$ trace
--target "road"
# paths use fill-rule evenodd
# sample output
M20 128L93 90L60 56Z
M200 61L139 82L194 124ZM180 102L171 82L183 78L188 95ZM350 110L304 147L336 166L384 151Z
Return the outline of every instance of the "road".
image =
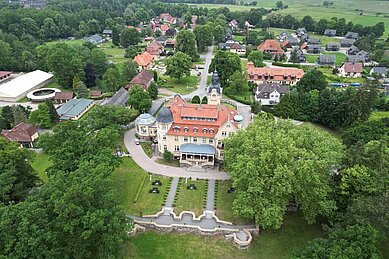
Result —
M125 133L124 139L124 143L131 156L135 162L147 172L160 175L171 177L190 177L194 179L205 179L226 180L230 178L227 173L214 170L210 170L206 172L198 172L188 171L183 168L177 167L173 167L159 164L154 161L147 156L140 145L135 145L135 127Z
M209 72L209 67L211 63L213 55L213 52L214 46L209 46L211 47L208 47L207 53L202 57L205 58L205 63L204 68L201 75L199 86L196 90L189 94L183 96L184 98L188 98L192 99L195 95L197 95L201 98L207 95L206 91L207 83Z

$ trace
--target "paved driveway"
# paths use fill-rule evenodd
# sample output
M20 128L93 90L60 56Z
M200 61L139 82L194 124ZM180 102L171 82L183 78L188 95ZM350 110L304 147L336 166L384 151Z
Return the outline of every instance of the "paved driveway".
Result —
M160 175L172 177L190 177L200 179L206 179L225 180L229 179L229 175L224 172L195 172L187 171L183 168L175 167L168 166L156 163L150 158L146 155L140 145L135 145L135 129L131 129L125 133L124 140L125 145L135 162L147 172Z

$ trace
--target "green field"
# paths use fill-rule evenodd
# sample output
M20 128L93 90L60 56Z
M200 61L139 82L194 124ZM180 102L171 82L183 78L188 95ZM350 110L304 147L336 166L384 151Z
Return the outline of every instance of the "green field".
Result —
M216 214L219 218L219 219L231 222L237 224L248 224L253 223L252 220L242 218L235 215L232 208L235 195L234 193L228 193L227 190L232 186L230 181L219 181L218 184L218 188L216 204Z
M322 5L324 1L310 0L283 0L284 5L288 5L287 9L276 11L277 13L290 14L300 19L308 14L316 20L324 18L330 21L331 17L345 18L347 22L351 21L355 24L360 24L366 26L375 24L379 22L384 22L386 30L386 37L389 31L389 18L383 15L389 16L389 1L369 0L333 0L334 4L331 8L327 8ZM239 11L248 10L255 7L251 6L233 5L207 4L196 4L197 7L218 8L226 7L230 9L230 11ZM277 0L259 0L256 8L270 8L274 7ZM253 0L244 0L244 2L250 3ZM382 13L379 15L376 13Z
M37 173L40 179L44 182L45 182L49 179L48 178L45 172L46 172L47 168L51 166L52 164L52 163L49 156L46 153L42 152L40 153L35 153L34 162L33 160L32 166L33 168Z
M193 234L145 232L130 238L125 247L126 258L167 258L171 259L192 258L247 258L270 259L289 258L295 249L301 249L308 241L321 236L322 233L319 224L309 225L297 214L287 214L283 227L278 230L262 230L259 236L254 236L252 245L246 250L240 250L233 245L232 241L228 241L222 236L213 237L207 236L202 236Z
M345 83L366 83L367 79L365 78L359 77L361 78L355 78L339 77L338 75L332 74L332 68L326 67L319 67L317 69L323 72L326 77L327 81L330 83L334 82Z
M156 176L152 176L152 180L160 179L163 185L159 187L160 193L158 194L151 194L148 192L152 187L149 177L145 171L141 168L130 158L123 158L120 166L116 168L113 174L113 184L118 194L117 199L120 205L124 207L126 213L133 215L148 214L153 214L161 210L163 201L163 197L168 184L168 178ZM137 201L136 203L133 202L141 185L145 181Z
M193 181L189 180L185 185L185 179L181 179L181 185L180 190L176 193L177 197L177 202L174 210L177 215L183 211L193 211L197 217L203 213L204 203L204 198L206 194L205 188L206 186L206 181L202 180ZM190 184L194 184L197 188L196 190L188 190L186 186Z
M169 78L171 77L167 76L160 75L159 78L167 80L165 81L167 82L163 83L162 82L161 88L167 88L169 91L174 92L181 94L187 94L193 92L196 88L197 90L197 84L199 80L199 77L195 76L186 76L180 79L180 80Z
M124 58L125 50L126 49L120 48L112 44L112 42L107 42L99 45L98 48L107 55L107 59L110 60L111 60L116 64L125 62L126 58Z

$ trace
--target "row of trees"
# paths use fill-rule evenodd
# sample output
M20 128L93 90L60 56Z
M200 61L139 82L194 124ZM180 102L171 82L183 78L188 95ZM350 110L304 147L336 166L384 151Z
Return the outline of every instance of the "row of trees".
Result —
M119 129L121 125L127 125L135 116L128 109L117 107L98 107L88 115L88 121L59 124L54 128L53 133L41 136L39 144L49 156L53 164L47 171L48 181L42 186L30 164L33 159L32 153L25 149L21 149L15 144L0 138L0 177L1 181L0 210L0 255L4 257L20 258L33 257L81 257L85 258L98 257L114 257L119 256L121 246L126 238L126 232L133 226L118 203L116 193L112 186L112 172L120 161L113 156L116 141L119 137Z
M319 123L331 128L343 128L351 126L356 121L365 120L369 117L377 99L377 92L373 87L365 86L358 89L352 88L348 88L342 92L335 89L327 88L327 82L322 72L318 70L311 70L300 80L292 91L282 97L280 103L275 107L275 115L285 118L291 118L304 121L310 121Z

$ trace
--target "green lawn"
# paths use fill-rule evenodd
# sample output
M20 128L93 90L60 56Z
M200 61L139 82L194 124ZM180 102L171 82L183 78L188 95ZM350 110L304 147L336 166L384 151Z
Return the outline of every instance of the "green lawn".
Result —
M181 179L181 186L179 192L177 192L177 200L176 205L174 210L177 215L181 212L186 210L193 211L197 217L203 213L204 203L203 204L206 193L205 189L206 185L206 181L202 180L193 181L189 180L186 186L185 182L185 179ZM194 184L197 188L197 190L188 190L187 187L190 184Z
M46 153L42 152L40 153L35 153L35 156L32 166L37 173L40 179L44 182L45 182L49 179L48 178L45 172L46 172L47 168L51 166L52 164L52 163L49 156Z
M307 54L305 56L308 64L309 63L317 63L317 62L319 55L313 54Z
M143 233L130 238L125 247L126 258L167 258L171 259L192 258L221 258L270 259L289 258L296 249L301 249L309 241L317 237L320 237L322 233L319 224L309 225L297 214L287 214L284 225L281 229L272 231L270 230L264 230L258 236L254 236L252 245L247 250L240 250L233 245L232 241L228 241L222 236L213 237L179 233L159 233L151 231Z
M232 209L235 196L236 195L232 193L228 193L227 190L232 186L230 181L219 181L218 184L218 191L216 205L216 214L219 218L219 219L231 222L237 224L246 224L253 223L252 220L242 218L235 215L234 214Z
M151 158L153 155L153 151L151 146L151 142L147 141L149 142L140 142L140 144L142 148L146 154L147 156Z
M335 65L338 66L339 66L344 62L346 61L347 56L344 54L340 52L329 52L323 51L322 54L325 55L335 55L336 57L336 61Z
M113 174L113 183L118 194L117 199L124 208L126 213L131 214L129 215L152 214L161 210L163 201L163 197L169 180L166 178L152 175L152 180L160 179L163 184L161 187L158 187L161 192L158 194L152 194L148 193L152 186L148 174L134 162L132 158L125 157L127 158L122 158L122 162L120 166L116 168ZM145 183L143 187L136 203L134 201L140 185L142 184L145 178Z
M125 62L126 59L124 58L125 50L126 49L120 48L112 44L112 42L108 42L100 44L98 48L107 55L107 59L110 60L111 60L116 64Z
M326 67L319 67L318 69L323 72L326 77L327 81L330 83L334 82L347 83L366 83L367 79L365 78L359 77L361 78L355 78L339 77L338 75L332 74L332 68Z
M377 112L372 112L371 117L370 115L370 120L379 120L385 118L389 118L389 111L375 111Z
M246 71L246 66L248 62L249 61L245 58L241 58L241 62L242 70L245 71Z
M175 159L174 159L167 161L163 159L159 158L156 161L157 163L169 166L178 167L180 167L179 162L179 160Z
M240 102L252 102L254 98L254 95L252 91L244 91L246 92L242 92L234 94L228 94L228 98L229 96L230 98Z
M195 76L186 76L180 79L180 80L169 78L171 77L160 75L159 78L164 79L168 82L162 84L160 87L165 88L166 88L170 91L175 92L181 94L187 94L193 92L196 88L197 90L197 86L199 79L199 77Z

